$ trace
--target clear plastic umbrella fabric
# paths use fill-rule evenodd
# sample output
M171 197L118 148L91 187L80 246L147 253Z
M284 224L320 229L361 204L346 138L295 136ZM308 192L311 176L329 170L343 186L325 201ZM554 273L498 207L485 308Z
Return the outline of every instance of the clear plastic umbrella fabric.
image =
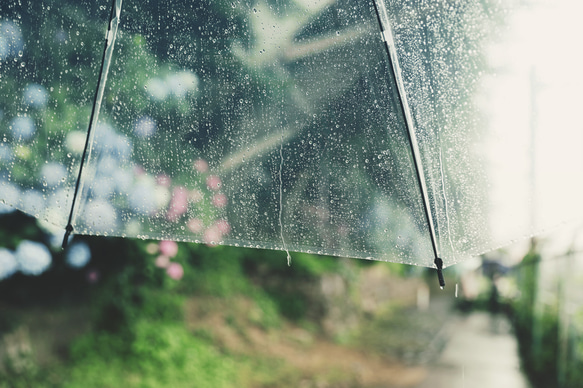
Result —
M395 1L318 0L244 1L112 1L7 1L0 5L0 194L4 213L15 207L63 230L70 219L74 233L183 241L296 251L432 266L437 250L446 266L581 217L580 204L583 130L579 115L583 82L577 48L583 27L577 20L583 6L577 1Z

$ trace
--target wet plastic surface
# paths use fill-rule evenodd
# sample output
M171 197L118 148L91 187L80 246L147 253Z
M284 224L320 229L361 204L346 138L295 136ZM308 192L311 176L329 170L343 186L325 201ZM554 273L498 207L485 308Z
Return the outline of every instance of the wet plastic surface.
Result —
M581 216L580 192L581 138L577 109L582 80L574 66L580 25L571 17L580 6L570 1L510 3L472 1L457 5L414 1L361 2L341 0L265 2L176 0L162 4L144 1L139 5L124 3L100 109L73 224L76 233L174 240L308 252L434 266L430 230L411 149L418 149L430 218L435 227L435 245L446 266ZM48 0L30 6L9 2L0 6L0 89L1 171L0 200L61 228L66 225L98 78L111 3L70 2L60 6ZM394 74L374 5L390 25L400 71ZM403 95L410 108L403 110Z

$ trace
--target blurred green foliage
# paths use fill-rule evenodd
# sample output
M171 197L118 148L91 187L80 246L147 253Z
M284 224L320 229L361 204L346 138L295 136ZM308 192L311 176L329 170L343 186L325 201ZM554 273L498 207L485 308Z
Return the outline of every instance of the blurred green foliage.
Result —
M133 330L133 339L129 349L120 349L119 335L89 335L76 342L72 350L72 359L75 360L65 387L109 387L113 386L146 387L170 386L175 387L235 387L237 379L237 362L230 357L222 354L211 344L192 335L180 323L157 322L144 319L136 320ZM120 350L129 351L124 358Z
M512 305L512 315L524 369L526 370L532 382L538 387L556 386L558 380L557 369L558 341L558 317L557 306L551 309L545 309L537 311L536 306L539 289L538 285L539 269L541 255L534 247L524 257L517 273L517 278L520 295Z
M242 386L237 383L239 374L257 369L261 379L269 380L264 362L224 354L214 341L212 333L199 329L190 331L185 324L184 301L198 296L227 301L239 297L246 297L254 306L244 318L264 331L281 327L284 317L299 321L305 320L309 295L299 290L298 284L331 272L343 271L342 259L292 253L292 267L287 266L285 255L280 252L230 247L211 247L193 244L178 244L178 253L171 260L182 265L185 273L181 280L173 280L164 269L156 266L157 253L153 249L159 242L114 238L77 236L90 246L92 253L91 263L84 269L74 269L67 266L59 247L52 250L53 262L49 270L37 277L16 274L0 283L0 304L9 307L0 317L0 333L11 333L22 324L20 316L10 311L38 306L66 306L72 310L81 305L89 305L91 330L73 341L59 364L46 368L37 365L32 353L6 359L0 371L0 387L96 387L117 386L140 387L174 386L229 387ZM50 238L33 219L19 212L0 217L0 225L4 231L0 236L0 245L15 248L24 237L38 241L46 241ZM225 323L246 334L238 316L225 311ZM99 275L97 282L88 282L86 274L95 270Z

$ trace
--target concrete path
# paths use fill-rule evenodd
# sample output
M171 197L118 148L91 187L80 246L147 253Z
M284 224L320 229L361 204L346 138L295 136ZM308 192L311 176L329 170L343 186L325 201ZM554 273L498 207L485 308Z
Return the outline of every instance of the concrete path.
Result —
M451 324L448 342L440 356L437 360L427 365L428 373L427 378L416 388L530 388L530 385L520 369L520 362L518 354L517 341L512 333L510 324L506 318L502 316L494 318L488 313L476 312L468 315L461 315Z

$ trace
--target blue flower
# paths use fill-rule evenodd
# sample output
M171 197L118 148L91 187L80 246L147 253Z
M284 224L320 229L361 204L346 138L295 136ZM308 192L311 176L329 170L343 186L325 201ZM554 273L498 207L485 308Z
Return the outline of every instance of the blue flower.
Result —
M81 268L85 266L89 262L91 258L91 252L89 247L86 243L82 242L76 242L70 245L66 255L66 261L68 265L74 268Z
M8 57L10 53L10 48L8 40L0 32L0 60L2 60Z
M35 190L28 190L22 194L20 201L21 208L24 212L34 216L38 216L44 210L45 206L45 200L42 194Z
M180 99L184 98L188 92L196 90L198 86L198 77L193 72L185 70L174 74L169 75L166 80L166 83L172 94L176 97Z
M45 87L39 84L31 83L25 88L24 93L24 103L33 107L39 109L46 107L48 100L49 95Z
M10 251L4 248L0 248L0 280L5 279L11 276L17 271L19 266L14 254Z
M16 251L16 259L19 265L19 268L21 272L27 275L39 275L48 269L52 261L52 257L48 248L44 245L40 243L27 240L23 240L19 245Z
M135 213L143 215L149 215L157 210L156 201L156 197L154 189L152 185L140 183L134 187L130 193L128 198L130 207Z
M168 95L169 91L165 81L159 78L153 78L148 80L145 86L146 91L151 98L158 101L162 101L166 99Z
M129 170L116 169L113 173L112 176L117 192L122 193L127 193L131 188L133 181L133 173Z
M60 29L55 34L55 38L56 42L61 43L65 43L67 40L68 39L68 35L64 30Z
M96 176L104 176L108 177L112 175L113 172L119 169L119 161L113 157L108 155L104 155L97 163L97 167Z
M106 199L110 197L114 192L115 184L111 178L101 176L101 177L96 177L91 186L91 193L94 198L99 198Z
M68 133L65 139L65 146L67 150L71 152L79 155L83 152L85 145L86 138L86 134L80 131L75 130Z
M129 161L133 148L131 140L127 136L119 134L113 144L113 150L112 154L117 157L121 161Z
M106 123L98 123L94 130L93 148L99 152L110 152L115 141L117 137L117 133L112 126Z
M0 143L0 162L4 162L9 163L13 161L14 157L13 151L12 150L8 144L4 143Z
M50 163L46 164L41 168L40 179L43 184L52 187L56 186L63 183L68 174L67 170L62 164L55 162Z
M4 181L0 181L0 214L6 214L11 213L15 210L15 206L18 202L20 195L20 191L16 186L9 182Z
M155 134L157 127L156 123L149 115L144 115L137 119L134 125L134 132L138 137L145 138L149 137Z
M104 154L108 154L122 161L126 161L130 158L133 147L130 139L126 136L122 134L118 134L113 127L106 123L99 123L95 129L95 136L93 142L94 149Z
M111 204L104 200L100 199L96 199L91 202L88 202L83 212L83 219L85 226L88 230L83 232L112 233L117 226L117 214L115 209Z
M10 128L15 139L20 140L28 140L33 136L36 131L35 125L33 119L27 116L18 116L13 119L9 127Z
M16 24L11 21L4 21L0 23L0 60L3 60L9 57L13 57L15 56L24 49L24 43L22 33L20 28Z

